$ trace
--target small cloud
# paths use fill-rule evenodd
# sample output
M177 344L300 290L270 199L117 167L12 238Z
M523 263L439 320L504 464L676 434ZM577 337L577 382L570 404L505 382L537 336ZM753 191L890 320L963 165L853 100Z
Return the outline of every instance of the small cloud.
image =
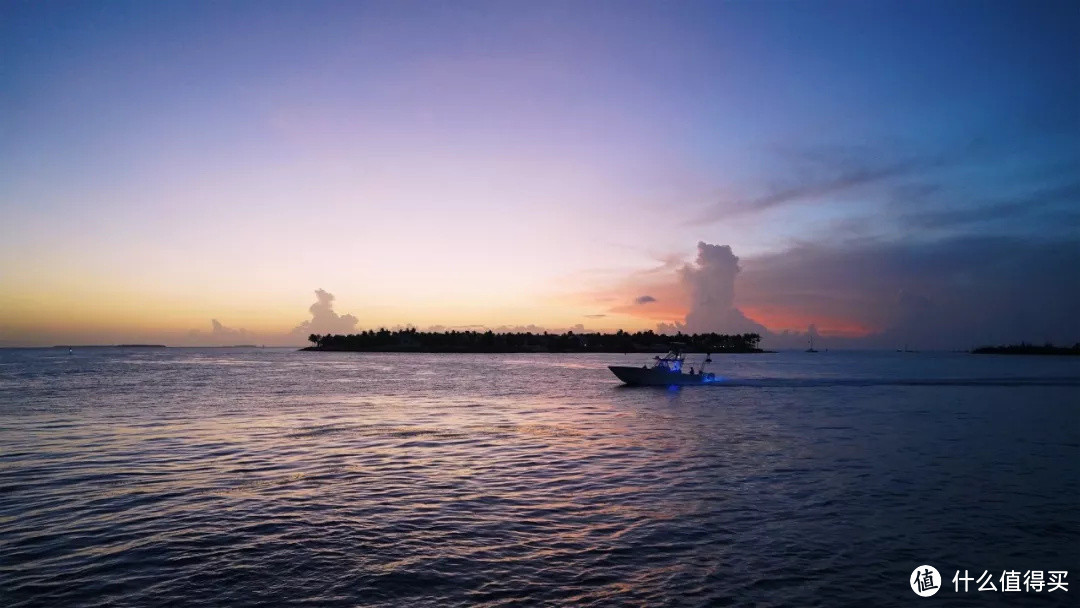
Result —
M496 333L542 333L549 330L547 328L533 324L527 325L501 325L490 329Z
M189 342L201 346L216 346L233 345L243 343L253 343L259 341L256 335L243 328L234 328L223 325L218 319L211 319L211 329L209 333L195 329L189 331L187 337Z
M586 318L603 318L607 316L606 314L588 314L590 315L585 315Z
M685 332L687 328L686 325L677 321L674 321L670 323L666 323L662 322L657 324L657 333L664 335L673 335L681 332Z
M293 333L305 336L310 333L321 334L348 334L354 331L358 321L357 317L350 314L338 315L333 309L334 295L322 289L315 290L317 301L308 308L313 318L303 322L294 329Z
M246 337L250 334L244 329L239 329L227 327L225 326L216 319L211 319L212 329L211 335L216 338L219 337Z
M637 274L646 275L669 272L675 270L684 264L686 256L681 252L671 252L673 253L657 254L652 255L661 265L645 270L641 271Z
M649 295L643 295L638 297L634 299L635 304L640 305L658 301L653 296Z

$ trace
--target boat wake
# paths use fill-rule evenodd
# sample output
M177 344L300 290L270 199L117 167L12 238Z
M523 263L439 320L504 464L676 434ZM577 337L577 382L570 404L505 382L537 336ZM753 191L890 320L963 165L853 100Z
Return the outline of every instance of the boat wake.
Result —
M1080 377L1008 377L986 378L733 378L717 376L716 380L708 384L714 386L770 388L808 388L831 387L916 386L986 386L990 387L1013 386L1031 386L1080 387Z

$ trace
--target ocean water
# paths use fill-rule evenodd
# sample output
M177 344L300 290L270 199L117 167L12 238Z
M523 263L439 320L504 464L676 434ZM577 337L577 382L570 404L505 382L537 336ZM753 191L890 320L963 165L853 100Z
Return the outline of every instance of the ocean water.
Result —
M644 363L643 355L453 355L309 353L280 349L102 349L0 350L0 606L182 606L188 605L433 606L756 606L1076 605L1080 534L1080 359L920 353L790 353L714 356L718 385L676 389L620 387L606 365ZM1012 570L1068 570L1069 592L954 592L951 576L966 569L972 577ZM908 587L913 568L933 564L946 581L936 597L921 600Z

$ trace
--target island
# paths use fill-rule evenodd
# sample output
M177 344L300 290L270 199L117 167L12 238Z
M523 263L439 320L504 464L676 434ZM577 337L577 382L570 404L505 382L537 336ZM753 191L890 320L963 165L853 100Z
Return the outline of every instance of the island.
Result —
M410 328L392 331L387 329L371 330L349 335L311 334L308 339L313 345L301 350L318 351L469 353L516 353L539 352L565 353L578 352L613 353L645 353L666 352L674 346L685 353L758 353L767 352L759 348L761 336L755 333L735 334L731 335L712 333L666 335L649 331L630 333L620 330L615 333L538 333L524 332L503 333L470 331L425 332Z
M970 352L977 354L994 354L1017 355L1070 355L1075 356L1080 355L1080 343L1077 343L1070 347L1059 347L1048 343L1041 346L1039 346L1023 342L1019 344L992 346L984 346L976 348Z

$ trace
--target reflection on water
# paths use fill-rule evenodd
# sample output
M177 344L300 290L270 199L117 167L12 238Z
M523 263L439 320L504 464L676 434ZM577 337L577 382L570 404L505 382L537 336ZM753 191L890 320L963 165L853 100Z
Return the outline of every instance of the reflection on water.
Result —
M0 351L0 598L5 606L311 603L317 605L498 606L528 602L573 605L904 605L913 599L906 577L916 565L931 563L949 580L956 569L1076 569L1080 530L1076 508L1080 492L1080 371L1077 360L949 355L802 353L715 357L723 385L674 389L621 389L605 366L635 359L616 355L412 355L290 352L285 350L154 350ZM972 596L947 598L980 605L1004 601L1070 602L1064 597Z

